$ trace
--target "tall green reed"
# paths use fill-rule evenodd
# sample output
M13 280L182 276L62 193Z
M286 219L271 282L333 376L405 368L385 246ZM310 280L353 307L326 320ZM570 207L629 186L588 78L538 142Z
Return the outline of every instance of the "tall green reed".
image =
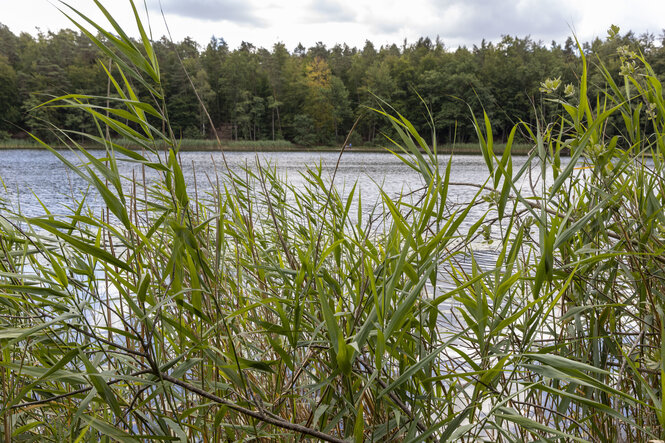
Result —
M2 434L5 440L100 441L170 440L229 441L249 439L355 441L406 440L410 441L639 440L662 437L661 351L663 195L662 170L664 106L661 85L641 56L626 53L626 86L617 87L606 70L607 94L592 101L586 97L586 60L575 103L559 100L563 115L554 124L520 125L535 141L526 163L515 172L511 154L516 126L501 156L494 154L491 123L486 116L476 125L490 176L467 205L452 204L452 168L403 116L392 111L376 110L393 124L395 153L422 176L423 189L412 198L382 194L373 217L365 217L360 190L342 195L319 167L304 171L305 186L296 187L269 166L223 171L211 179L215 191L204 195L187 186L178 158L179 141L169 127L157 58L132 0L140 41L132 40L97 1L110 23L108 30L70 8L66 13L115 65L106 71L114 90L113 98L72 94L54 99L41 106L74 108L88 116L98 130L92 135L53 130L81 158L78 164L51 150L101 195L106 209L95 214L82 198L70 213L27 218L7 208L0 216L0 345L2 349ZM493 265L478 259L478 248L484 237L492 239ZM82 137L105 148L105 155L98 159L77 142ZM135 176L122 178L117 167L119 160L135 163ZM470 221L471 208L490 203L485 214ZM148 169L158 174L156 182L144 179Z

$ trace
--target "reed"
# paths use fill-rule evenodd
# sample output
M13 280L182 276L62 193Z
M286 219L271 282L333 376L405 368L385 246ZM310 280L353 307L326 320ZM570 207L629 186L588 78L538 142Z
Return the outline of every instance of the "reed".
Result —
M275 141L265 140L249 141L245 140L231 141L225 140L220 144L216 139L180 139L178 152L193 151L254 151L258 152L269 151L339 151L339 146L323 146L301 147L285 140ZM483 155L478 143L459 143L457 144L438 145L438 154L471 155ZM10 140L0 141L0 149L44 149L43 145L32 139L27 140ZM514 143L511 148L511 155L528 155L534 145L525 143ZM386 152L385 143L384 146L352 146L353 152ZM111 142L140 151L141 147L132 145L132 140L115 139ZM94 150L105 149L101 145L93 143L83 145L86 150ZM497 155L502 154L506 143L495 144L494 150ZM53 148L63 150L70 149L67 145L48 144ZM161 145L162 150L167 145Z
M607 70L605 95L588 100L586 66L573 102L554 98L563 113L554 123L515 127L502 154L496 155L488 116L475 123L490 177L485 184L453 183L450 166L404 117L387 107L374 110L393 124L395 154L421 174L423 187L415 196L383 196L369 216L357 189L343 196L317 167L302 172L307 184L297 188L268 165L229 171L208 178L216 189L207 195L186 186L178 159L179 142L170 129L157 60L139 14L131 1L141 39L135 42L109 17L108 29L69 9L64 10L118 68L108 73L114 96L98 98L71 93L41 106L75 108L86 114L98 130L90 135L53 130L59 139L80 155L74 164L43 142L97 191L107 206L101 214L91 212L82 199L67 213L28 218L6 207L0 215L0 318L2 434L5 441L209 441L318 439L328 441L468 441L485 440L640 441L663 438L662 335L664 197L663 169L665 106L660 83L640 54L625 54L625 85L617 86ZM511 152L516 131L527 131L535 142L526 163L518 171L513 168ZM470 202L453 204L453 186L476 186L477 192ZM119 157L136 165L133 177L122 177L117 170ZM99 160L77 141L82 137L107 151ZM467 220L470 209L485 204L487 212L477 220ZM482 242L493 251L491 264L479 258ZM145 180L147 169L158 173L158 180ZM116 144L108 135L129 141Z
M270 140L260 140L256 141L242 140L234 141L224 140L222 147L217 140L197 139L178 139L178 151L217 151L222 149L231 151L246 150L266 151L273 150L288 150L303 149L298 147L290 142L283 140L274 141ZM44 149L43 145L33 139L21 140L0 140L0 149ZM118 144L130 149L141 150L141 145L135 145L133 140L121 138L122 139L111 139L112 143ZM89 143L82 143L86 150L91 150L104 149L104 147L95 142ZM47 143L54 149L69 149L68 144ZM168 143L156 144L156 147L163 149L168 148Z

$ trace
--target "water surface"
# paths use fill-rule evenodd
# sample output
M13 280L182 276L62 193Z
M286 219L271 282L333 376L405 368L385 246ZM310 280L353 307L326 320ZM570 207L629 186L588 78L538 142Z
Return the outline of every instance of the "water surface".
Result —
M101 208L102 202L90 188L87 182L66 167L58 158L46 150L0 150L0 175L6 187L1 191L13 205L19 205L24 215L33 216L43 214L42 204L55 213L67 213L65 206L70 206L84 195L88 194L88 203L94 208ZM347 194L356 181L368 208L378 200L380 188L392 197L421 188L423 184L421 176L390 153L367 153L350 151L342 156L335 178L335 185L342 194ZM279 152L261 153L235 152L225 153L229 168L239 170L245 166L253 167L258 163L275 166L278 173L295 185L305 182L301 174L309 167L321 166L325 176L331 177L338 159L338 153L330 152ZM182 152L181 156L182 168L189 187L193 189L195 174L198 191L202 195L211 190L217 174L223 175L225 168L221 153L201 152ZM457 156L453 159L451 181L483 184L488 176L483 158L479 156ZM462 203L470 200L477 190L470 187L456 186L451 189L450 197L453 202ZM141 171L134 163L118 161L121 174L130 177L142 178ZM76 164L84 163L74 152L62 152L66 158ZM104 151L91 151L100 158ZM447 161L449 157L442 157L442 165ZM149 173L148 180L155 177Z

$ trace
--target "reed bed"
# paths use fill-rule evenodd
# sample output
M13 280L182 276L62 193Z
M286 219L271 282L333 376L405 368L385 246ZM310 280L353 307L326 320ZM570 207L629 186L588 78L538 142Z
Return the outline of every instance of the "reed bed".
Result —
M178 152L193 151L254 151L258 152L281 151L340 151L338 146L323 146L303 147L284 140L273 141L267 140L260 140L254 141L244 140L232 141L224 140L220 143L213 139L182 139L178 141ZM441 145L437 146L437 154L478 155L483 155L478 143L458 143ZM7 149L44 149L43 145L32 139L27 140L8 140L0 141L0 150ZM514 143L511 148L511 155L528 155L533 148L533 144L521 143ZM353 146L346 149L361 152L378 152L387 153L386 146ZM133 145L131 140L115 139L112 142L134 150L141 150L141 146ZM104 146L91 143L83 145L86 150L104 150ZM494 152L498 155L502 154L506 147L506 143L497 143L494 148ZM59 145L48 143L53 149L68 150L69 146L65 144ZM167 144L163 144L159 149L169 148Z
M199 139L178 139L178 151L217 151L221 150L236 151L247 151L251 150L264 151L271 151L303 149L286 140L259 140L255 141L247 140L224 140L222 146L217 140ZM0 140L0 149L44 149L42 144L32 139L22 140ZM125 147L131 149L140 151L143 146L135 144L133 140L122 138L111 139L111 142ZM104 149L104 147L95 142L89 143L82 143L86 150L95 150ZM49 146L55 149L65 150L69 149L69 145L65 143L61 144L49 143ZM164 142L155 146L155 147L161 150L171 146Z
M663 251L665 186L663 169L665 104L660 83L640 54L624 53L625 85L616 85L607 71L605 95L588 100L586 65L574 99L553 98L562 114L554 123L515 127L502 154L495 153L490 120L485 116L475 123L489 174L487 183L456 184L435 145L423 140L406 118L387 107L374 110L394 124L394 153L422 175L422 190L410 196L383 196L368 218L358 191L342 196L317 167L302 172L307 184L296 188L269 166L225 171L214 177L199 177L214 183L214 192L200 195L197 187L187 188L178 159L178 140L170 130L156 57L132 1L141 41L132 41L110 16L108 29L67 8L65 12L115 64L117 75L107 71L115 97L64 96L43 104L47 107L73 107L88 115L99 131L93 134L53 133L80 156L74 164L43 142L104 198L105 210L94 214L81 199L66 214L49 212L28 219L5 204L0 215L1 434L5 441L460 441L639 441L663 439ZM518 130L534 139L526 165L514 171L510 152ZM478 194L466 204L452 204L454 186L475 186ZM107 150L101 160L77 142L82 136ZM117 166L120 157L137 165L132 177L120 177ZM468 221L469 211L479 204L488 208L482 217ZM107 132L142 148L136 151L107 137ZM145 180L148 169L158 172L159 180Z

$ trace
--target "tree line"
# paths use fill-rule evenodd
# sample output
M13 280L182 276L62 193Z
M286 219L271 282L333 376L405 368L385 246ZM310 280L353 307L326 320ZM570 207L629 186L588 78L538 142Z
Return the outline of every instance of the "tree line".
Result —
M334 145L342 142L353 125L359 120L350 142L355 145L383 142L382 133L391 132L386 122L367 108L388 104L401 112L408 112L417 130L430 134L430 120L434 121L438 141L444 143L476 141L471 115L486 111L493 122L495 137L504 139L516 121L531 122L540 115L553 115L557 110L557 102L544 99L548 90L560 85L555 94L565 95L578 82L580 66L578 48L572 37L562 45L553 41L548 45L527 37L504 36L498 43L483 41L472 47L447 48L439 39L420 38L417 42L376 46L370 40L361 48L340 44L330 48L320 42L306 49L301 43L291 51L282 43L275 43L270 50L245 42L233 50L223 39L213 37L204 48L190 38L175 43L163 38L153 44L161 67L166 98L172 124L179 138L210 138L213 132L209 119L192 90L193 83L222 139L243 140L287 140L300 145ZM0 137L20 137L26 130L47 135L42 123L44 113L60 127L76 131L89 131L93 123L74 110L50 109L28 112L51 96L59 96L75 90L98 96L107 95L107 76L104 56L85 35L69 29L32 35L23 32L17 36L0 23ZM620 52L631 51L643 53L661 79L665 74L665 30L657 39L653 34L617 33L615 28L613 38L592 40L581 46L591 62L598 56L622 85ZM598 68L592 65L590 73L590 96L594 97L606 85ZM542 84L548 78L557 80Z

